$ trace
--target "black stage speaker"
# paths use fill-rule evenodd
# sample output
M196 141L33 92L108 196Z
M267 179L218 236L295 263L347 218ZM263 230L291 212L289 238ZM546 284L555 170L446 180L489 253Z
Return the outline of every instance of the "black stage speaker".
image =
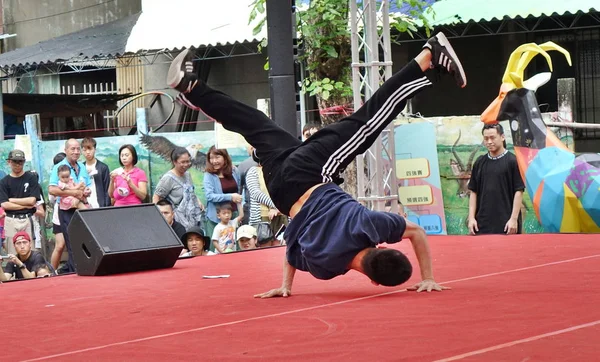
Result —
M78 210L74 215L68 227L69 237L73 253L74 264L78 275L91 275L95 276L173 267L178 258L183 246L175 233L163 217L157 207L153 204L142 204L138 205Z

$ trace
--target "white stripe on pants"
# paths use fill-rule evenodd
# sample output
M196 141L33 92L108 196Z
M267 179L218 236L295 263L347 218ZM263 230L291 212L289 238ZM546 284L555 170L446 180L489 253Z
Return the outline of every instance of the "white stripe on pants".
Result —
M357 150L360 145L366 141L367 137L371 135L375 132L388 120L395 107L413 93L419 89L430 85L432 83L424 76L420 78L407 83L401 86L388 98L384 104L367 123L360 128L358 132L329 157L322 169L323 182L332 182L332 175L335 175L341 164Z

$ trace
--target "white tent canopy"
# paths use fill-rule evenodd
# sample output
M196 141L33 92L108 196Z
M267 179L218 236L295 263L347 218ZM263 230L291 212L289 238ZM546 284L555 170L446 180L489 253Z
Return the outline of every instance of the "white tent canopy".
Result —
M249 24L252 0L142 0L142 13L132 30L127 42L125 52L135 53L142 50L176 49L250 41L259 40L266 36L266 26L264 26L261 33L256 36L252 33L257 21Z

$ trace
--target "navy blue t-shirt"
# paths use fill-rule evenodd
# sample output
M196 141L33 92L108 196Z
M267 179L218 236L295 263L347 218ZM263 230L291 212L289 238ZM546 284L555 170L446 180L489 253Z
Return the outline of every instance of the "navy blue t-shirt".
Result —
M287 244L287 259L290 265L299 270L310 272L313 276L319 279L330 279L348 272L348 266L357 253L366 248L375 246L381 243L395 243L401 241L406 225L404 218L399 215L385 212L370 211L335 184L331 183L319 187L315 189L302 208L290 223L286 230L284 237Z

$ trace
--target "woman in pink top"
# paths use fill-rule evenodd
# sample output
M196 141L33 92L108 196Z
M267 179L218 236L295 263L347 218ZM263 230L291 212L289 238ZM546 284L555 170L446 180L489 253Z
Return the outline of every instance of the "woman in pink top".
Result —
M125 144L119 150L119 161L122 167L115 170L110 173L111 180L108 192L114 200L114 206L119 206L141 204L147 195L147 178L145 172L135 166L138 160L137 153L134 147L130 144Z

